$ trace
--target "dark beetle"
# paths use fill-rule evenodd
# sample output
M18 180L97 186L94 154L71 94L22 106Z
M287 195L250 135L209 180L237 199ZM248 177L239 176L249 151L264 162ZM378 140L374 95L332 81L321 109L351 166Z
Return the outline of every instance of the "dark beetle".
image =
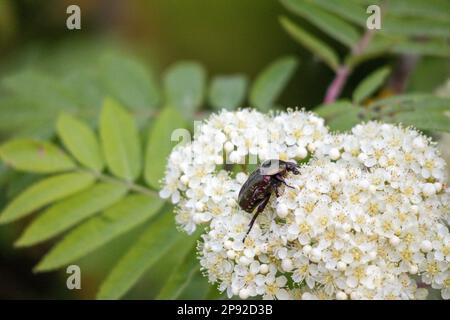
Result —
M238 196L238 202L240 207L247 212L252 213L256 207L256 211L249 224L249 228L243 239L244 242L254 223L257 217L265 208L269 200L272 193L275 192L278 198L279 195L278 188L282 183L291 188L293 188L285 183L284 178L289 171L297 175L299 173L297 164L292 162L287 162L280 160L271 159L263 162L259 168L252 172L247 180L242 186Z

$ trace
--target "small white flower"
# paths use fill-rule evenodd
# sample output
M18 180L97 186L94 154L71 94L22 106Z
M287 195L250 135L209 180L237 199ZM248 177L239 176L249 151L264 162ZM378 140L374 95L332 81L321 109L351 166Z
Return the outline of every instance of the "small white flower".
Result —
M192 142L174 149L169 157L166 173L160 195L176 204L176 223L187 232L192 234L200 224L207 225L198 246L201 269L205 275L230 297L276 299L424 299L427 294L427 288L418 288L415 278L420 276L423 282L440 291L444 299L450 299L450 279L448 265L450 258L450 235L447 224L449 219L450 191L446 184L446 166L432 141L414 129L375 122L356 125L349 134L330 134L321 119L310 113L294 111L265 115L253 110L241 110L236 112L224 111L213 115L201 125ZM237 197L250 172L244 172L249 158L259 162L273 158L299 162L311 155L311 159L300 167L298 175L287 174L285 180L293 189L281 186L278 197L272 196L264 211L260 213L251 231L243 242L252 215L239 207Z

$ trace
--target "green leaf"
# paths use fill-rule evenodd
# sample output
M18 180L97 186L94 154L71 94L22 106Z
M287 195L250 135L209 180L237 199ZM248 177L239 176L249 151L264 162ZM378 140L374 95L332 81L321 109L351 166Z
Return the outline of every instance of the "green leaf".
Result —
M360 26L366 27L366 20L368 16L366 12L367 5L362 5L356 1L352 0L341 0L337 1L323 0L308 0L313 4L322 8L348 21L355 23Z
M252 106L255 106L262 110L266 111L271 107L272 107L275 101L281 93L297 67L298 63L297 59L290 56L286 56L275 61L267 67L258 75L253 84L250 93L250 102Z
M127 107L133 110L154 109L158 106L160 99L159 89L154 78L146 67L136 60L125 57L110 54L103 57L101 61L101 77L108 93L122 104Z
M181 238L181 234L176 229L174 225L173 216L171 213L165 213L153 222L137 241L119 261L115 266L102 284L97 295L98 299L117 299L123 296L139 279L147 270L159 260L169 248Z
M166 105L177 108L187 119L192 118L193 114L201 105L203 101L206 76L205 70L203 68L200 64L193 62L179 62L169 67L164 76L164 89L166 101Z
M413 54L429 56L434 56L448 58L450 55L450 47L447 42L447 40L439 40L430 39L432 40L416 41L407 40L401 41L393 46L390 51L398 54Z
M339 58L337 54L333 49L313 35L300 28L300 27L285 17L281 17L280 22L284 29L297 41L308 49L314 54L316 55L332 69L337 70L339 63Z
M354 125L362 121L361 115L363 114L363 109L360 108L345 100L340 100L333 103L322 105L314 109L314 113L315 112L326 120L326 124L334 131L347 131L351 129Z
M197 269L195 273L193 274L191 279L186 286L182 291L178 297L179 300L187 300L191 299L196 300L204 300L206 299L210 289L210 285L207 278L203 275L200 269Z
M53 111L60 110L76 110L78 106L76 100L76 96L63 82L59 81L55 78L51 77L40 72L27 70L7 77L2 80L3 86L10 92L18 96L26 97L30 100L36 101L40 108Z
M340 18L321 9L320 6L317 6L310 2L302 0L281 0L282 4L291 11L301 16L335 39L351 48L358 42L361 36L355 27Z
M402 41L402 39L396 38L389 38L381 36L381 34L375 34L372 40L367 47L362 53L356 55L352 54L348 54L345 59L345 64L352 68L368 60L376 58L381 56L392 50L396 45Z
M174 107L166 106L156 120L154 124L150 129L149 136L146 148L145 163L145 179L147 184L159 190L160 186L159 180L163 178L167 159L173 147L177 142L171 140L174 139L181 138L173 130L184 128L186 125L185 121ZM190 133L185 128L179 133L187 135L185 138L190 139ZM181 141L185 143L189 141ZM172 136L173 133L176 134Z
M399 112L409 112L426 110L429 111L450 111L450 99L429 94L419 94L407 94L399 95L377 100L369 104L368 108L371 110L379 109L379 113L383 116L389 116Z
M445 39L450 37L450 20L427 19L414 17L399 17L388 15L383 19L381 31L385 34L390 35L398 35L412 37L436 37Z
M44 206L80 191L88 187L94 183L95 179L91 174L85 173L67 173L44 179L30 186L18 196L10 202L0 215L0 223L8 223L23 217Z
M216 109L220 109L224 108L226 109L233 110L237 108L241 105L244 100L247 86L247 78L243 75L232 75L228 76L218 76L213 78L209 91L209 103Z
M79 115L83 115L83 118L90 119L93 115L96 116L99 112L104 96L106 96L105 91L99 77L98 70L89 68L77 69L74 68L71 72L66 75L62 80L63 84L76 94L76 99L80 106Z
M425 130L446 132L450 132L450 117L443 112L426 110L428 108L424 108L420 111L408 112L401 112L394 115L390 117L383 117L383 120L388 122L401 123L405 125L410 125L415 127L421 130Z
M355 107L350 101L346 100L339 100L333 103L318 105L313 111L326 120L329 120L336 116L337 116L342 113L344 114L349 111L353 109Z
M429 0L425 1L421 0L397 0L395 1L390 1L388 5L388 12L395 15L400 16L405 16L428 17L434 19L450 20L450 2L446 0Z
M356 108L351 109L347 114L340 114L338 115L328 122L328 125L332 131L338 131L343 132L348 131L354 126L363 120L360 118L361 110L355 107Z
M386 67L383 67L378 69L373 72L368 76L358 85L353 94L353 101L358 104L362 102L365 99L371 96L385 81L387 77L390 73L390 68Z
M0 157L7 165L12 167L17 170L22 171L38 173L51 173L69 170L75 168L75 163L60 149L51 143L38 141L30 139L13 139L0 146Z
M107 98L105 101L100 117L100 136L104 154L108 167L114 175L129 181L134 181L140 175L141 169L141 146L138 131L134 120L128 112L124 110L121 106L112 100Z
M128 190L126 186L115 183L99 183L89 188L59 202L53 205L35 219L26 229L14 245L19 246L28 246L45 241L59 234L94 214L109 207L121 199L125 195Z
M2 134L6 133L8 136L33 138L37 138L45 140L53 136L54 129L52 125L55 121L57 113L56 110L41 107L37 101L31 100L24 96L8 96L0 99L0 111L2 115L0 118L0 130Z
M191 251L190 249L180 262L175 268L158 295L155 299L166 300L172 300L177 299L186 287L188 286L196 272L200 270L199 260L197 259L196 250L197 252L195 244Z
M81 164L100 173L104 166L100 148L97 138L93 130L85 123L67 114L63 114L58 118L57 125L57 132L64 145Z
M147 220L152 216L156 214L163 204L163 201L156 196L140 195L130 195L125 198L108 209L98 216L91 218L71 231L47 253L34 269L37 272L50 271L61 267L68 264L100 247L114 238L128 231Z

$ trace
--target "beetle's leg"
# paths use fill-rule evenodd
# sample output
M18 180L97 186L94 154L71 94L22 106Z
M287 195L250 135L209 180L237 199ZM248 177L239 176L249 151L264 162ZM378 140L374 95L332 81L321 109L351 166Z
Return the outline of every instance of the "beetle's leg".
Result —
M287 184L284 179L280 176L278 175L274 175L273 178L278 181L282 183L288 187L294 189L294 187Z
M269 195L260 202L256 208L256 211L251 220L248 227L249 227L244 237L242 242L245 242L245 240L247 236L251 230L257 217L265 208L270 199L270 195Z

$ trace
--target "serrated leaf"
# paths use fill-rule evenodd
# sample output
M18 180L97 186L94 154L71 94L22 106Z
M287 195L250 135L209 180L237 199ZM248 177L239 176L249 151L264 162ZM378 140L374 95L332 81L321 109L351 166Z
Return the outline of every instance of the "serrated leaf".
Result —
M313 35L300 28L300 27L285 17L281 17L280 22L284 29L297 41L308 49L315 55L319 57L324 62L333 70L337 70L339 63L339 58L337 54L333 49Z
M244 100L247 86L247 78L243 75L230 75L228 76L218 76L213 78L209 91L209 103L216 109L220 109L224 108L226 109L233 110L240 106Z
M114 238L128 231L147 220L152 216L156 214L163 204L163 201L156 196L140 195L130 195L103 212L103 213L86 221L71 231L47 253L34 269L37 272L50 271L61 267L78 259L100 247Z
M200 64L193 62L178 62L168 68L165 73L163 81L164 83L164 91L167 105L175 108L188 119L192 118L193 114L201 105L203 101L206 77L206 72Z
M12 167L17 170L36 173L52 173L66 171L75 168L75 162L60 149L51 143L28 139L13 139L0 146L0 157L7 165Z
M134 181L140 175L141 169L141 146L138 131L134 120L128 112L121 106L111 99L107 98L104 103L100 118L100 132L101 142L106 163L113 174L129 181Z
M147 142L145 160L145 179L147 184L157 189L160 189L160 180L164 175L167 159L172 149L179 141L173 141L171 140L180 138L179 134L172 137L174 130L181 129L183 131L179 133L184 133L188 136L183 138L190 138L190 133L185 129L186 123L178 111L172 107L168 106L164 108L156 119L154 124L149 131L149 137ZM189 142L184 140L181 142Z
M384 117L383 120L388 122L401 123L405 125L410 125L415 127L421 130L438 131L445 132L450 132L450 117L443 112L435 111L430 111L425 108L420 111L407 112L403 112L397 113L390 117Z
M367 76L356 88L353 94L353 101L358 104L362 102L365 99L371 96L385 81L387 77L390 73L390 68L386 67L383 67L376 70Z
M164 254L181 236L177 231L174 225L173 215L169 213L165 213L153 222L137 241L118 262L102 284L97 295L97 299L117 299L123 296L153 264L157 262Z
M159 89L153 76L145 66L136 60L122 56L109 54L101 58L101 78L106 88L108 94L125 106L133 110L154 109L158 106L160 99Z
M17 246L30 246L47 240L59 234L92 215L109 207L121 199L126 193L128 189L123 185L115 183L99 183L91 187L59 202L54 204L34 220L25 230L15 244Z
M63 113L58 119L57 124L57 132L64 145L81 164L98 172L102 171L104 166L100 148L97 138L93 130L88 125L72 116Z
M298 62L296 58L290 56L286 56L278 59L265 68L256 78L250 90L250 101L251 105L265 111L272 107L278 97L297 68Z
M64 198L82 190L94 183L95 179L92 174L84 173L68 173L50 177L39 181L29 187L9 203L0 216L0 223L8 223L23 217L53 202Z
M158 295L155 299L166 300L174 300L178 298L183 291L189 284L193 278L194 274L200 270L200 265L196 255L196 245L191 250L190 249L180 262L175 268Z
M313 24L333 38L337 40L351 48L359 41L361 35L354 26L348 23L340 18L321 9L321 7L314 5L314 2L310 2L303 0L281 0L283 5L294 13L299 15Z

